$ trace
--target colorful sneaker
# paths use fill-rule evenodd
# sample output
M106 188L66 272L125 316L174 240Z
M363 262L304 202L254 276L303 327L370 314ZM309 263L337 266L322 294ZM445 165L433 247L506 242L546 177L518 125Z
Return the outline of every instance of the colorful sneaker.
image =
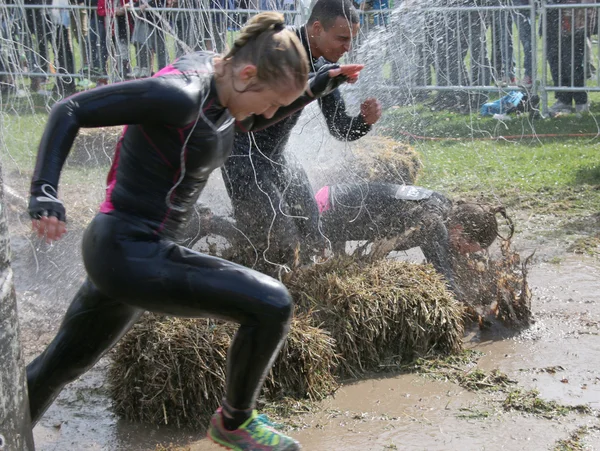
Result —
M257 419L261 421L267 425L268 426L273 428L277 430L282 430L286 427L285 426L284 424L274 422L270 420L266 414L258 414Z
M269 420L263 415L259 416L255 410L249 419L237 429L233 431L227 430L223 424L222 411L220 407L212 417L208 432L208 437L216 443L226 448L238 451L296 451L301 449L300 444L293 439L275 430L272 426L268 425Z

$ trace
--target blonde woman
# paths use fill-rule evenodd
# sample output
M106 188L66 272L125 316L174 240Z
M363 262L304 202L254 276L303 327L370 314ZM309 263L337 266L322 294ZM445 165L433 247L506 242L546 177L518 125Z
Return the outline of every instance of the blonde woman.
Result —
M222 57L205 51L184 56L152 77L94 89L67 99L54 107L41 141L32 183L29 210L35 231L49 242L60 238L65 232L65 207L56 195L60 173L79 128L126 125L116 148L113 164L108 176L105 201L84 234L82 251L87 277L68 310L56 337L44 352L27 366L31 416L34 425L65 385L91 368L129 329L144 311L191 317L212 316L241 324L229 350L226 396L210 423L209 436L221 445L234 450L297 450L299 443L270 427L268 421L254 411L257 395L287 333L292 312L292 299L283 285L272 278L231 262L198 253L174 244L211 172L222 164L230 153L236 121L245 131L266 126L282 118L348 80L355 81L362 66L325 66L308 81L307 55L294 33L284 29L283 16L269 11L251 18L228 54Z

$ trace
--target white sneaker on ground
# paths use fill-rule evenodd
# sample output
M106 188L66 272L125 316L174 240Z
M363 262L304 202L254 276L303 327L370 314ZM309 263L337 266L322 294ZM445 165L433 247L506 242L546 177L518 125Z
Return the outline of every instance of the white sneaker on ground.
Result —
M130 78L140 78L141 67L135 67L132 71L127 74L127 77Z
M576 113L581 114L585 114L589 113L590 109L589 108L589 104L585 103L587 104L577 104L575 105L575 109Z
M556 102L549 108L549 112L551 116L553 116L561 114L567 114L572 112L572 108L571 105L569 105L559 100L559 101Z

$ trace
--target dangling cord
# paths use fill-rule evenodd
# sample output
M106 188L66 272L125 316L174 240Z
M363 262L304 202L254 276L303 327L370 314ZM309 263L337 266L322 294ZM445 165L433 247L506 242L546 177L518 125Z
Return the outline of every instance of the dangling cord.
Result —
M498 231L497 233L498 237L505 241L510 241L514 234L514 225L512 219L508 215L504 206L499 206L492 209L493 215L500 214L504 219L509 228L509 233L507 237L502 236Z

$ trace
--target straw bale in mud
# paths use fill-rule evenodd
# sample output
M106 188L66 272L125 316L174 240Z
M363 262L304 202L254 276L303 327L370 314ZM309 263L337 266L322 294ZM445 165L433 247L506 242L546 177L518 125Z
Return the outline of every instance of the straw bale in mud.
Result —
M122 132L122 127L107 127L105 128L81 129L75 140L67 162L67 165L92 167L99 166L109 166L112 160L116 145Z
M205 426L208 418L220 404L224 393L227 350L237 325L204 319L182 319L148 314L128 333L115 349L109 373L111 392L116 413L130 420L156 424L198 427ZM274 400L284 397L294 397L298 399L319 400L335 391L337 384L332 374L338 361L334 348L334 340L323 331L310 325L307 315L301 315L293 320L290 332L263 390L266 400Z
M375 136L364 138L357 142L357 147L353 149L352 155L346 163L342 180L348 182L348 172L363 181L400 184L415 184L422 168L422 164L419 155L415 149L408 144L398 142L388 137Z
M311 311L317 324L331 333L336 342L338 351L343 358L339 368L339 374L344 377L356 377L365 372L380 370L424 355L457 353L462 347L463 325L461 304L452 297L438 273L429 265L420 265L391 260L363 261L346 256L332 259L325 263L296 270L284 281L290 290L300 311Z
M528 285L527 277L528 271L527 267L532 256L528 257L523 261L518 253L511 249L511 241L502 241L501 246L501 255L495 258L485 255L474 254L467 257L457 257L454 265L457 282L464 294L466 303L480 316L480 322L490 318L497 318L510 327L525 327L532 323L531 300L532 295Z

